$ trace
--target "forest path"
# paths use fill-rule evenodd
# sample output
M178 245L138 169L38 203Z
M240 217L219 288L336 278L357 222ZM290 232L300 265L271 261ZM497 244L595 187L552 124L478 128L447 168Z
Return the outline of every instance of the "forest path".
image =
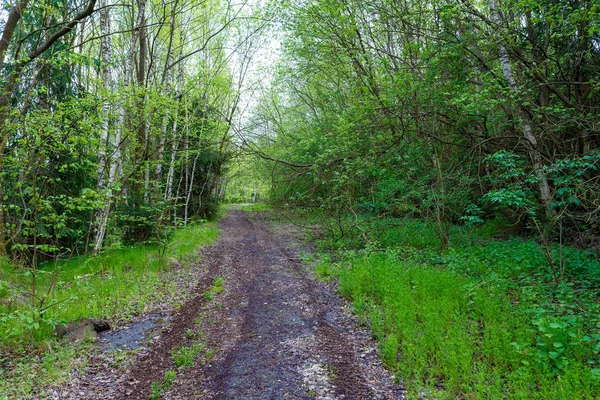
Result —
M301 243L296 239L298 231L288 224L269 224L256 212L251 220L247 212L231 209L220 222L221 233L217 244L204 250L202 256L206 274L200 280L191 298L171 317L169 326L153 339L148 349L138 356L108 397L100 398L147 399L152 391L152 383L162 381L166 371L174 369L172 353L183 346L189 346L192 340L201 340L205 348L192 367L177 369L176 379L161 390L157 398L174 399L403 399L403 391L382 366L369 333L358 325L347 304L335 294L335 285L315 280L307 267L298 262ZM205 294L217 275L224 280L223 291L208 301ZM201 339L192 339L191 331L202 330Z

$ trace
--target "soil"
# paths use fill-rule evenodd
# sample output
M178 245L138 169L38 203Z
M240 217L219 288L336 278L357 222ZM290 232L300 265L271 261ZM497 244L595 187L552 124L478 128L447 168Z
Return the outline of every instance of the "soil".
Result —
M404 390L383 367L377 355L376 346L367 330L359 325L351 313L349 305L335 294L335 284L315 280L310 269L299 261L299 252L307 250L297 238L298 232L289 224L269 224L256 212L251 220L246 212L232 209L221 222L221 233L217 244L204 250L201 257L204 267L190 299L170 317L162 330L152 330L148 345L128 362L121 366L96 360L91 367L67 392L75 395L58 398L101 399L148 399L153 382L162 382L166 370L177 370L177 376L173 383L161 391L163 399L402 399ZM176 369L173 365L172 352L189 344L193 340L201 340L204 346L193 367ZM224 279L223 292L210 297L204 294L211 286L216 275Z

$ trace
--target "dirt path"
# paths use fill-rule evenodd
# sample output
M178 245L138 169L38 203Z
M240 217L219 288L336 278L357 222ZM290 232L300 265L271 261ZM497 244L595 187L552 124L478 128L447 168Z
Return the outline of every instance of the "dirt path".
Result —
M173 369L171 352L190 343L194 332L201 331L205 349L192 368L178 368L176 378L162 393L163 399L400 399L404 395L378 360L374 344L366 331L358 327L344 302L335 295L332 285L314 280L307 269L298 260L298 243L284 225L274 228L259 218L249 219L246 212L233 210L221 221L221 235L216 245L204 251L203 258L207 268L192 297L172 318L169 325L134 362L127 373L102 398L147 399L152 383L162 380L166 370ZM224 279L224 290L209 302L204 295L216 275Z

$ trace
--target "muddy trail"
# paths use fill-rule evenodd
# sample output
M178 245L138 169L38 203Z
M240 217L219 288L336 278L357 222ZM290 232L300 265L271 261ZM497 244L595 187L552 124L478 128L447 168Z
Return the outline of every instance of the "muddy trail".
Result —
M121 371L117 368L92 372L94 379L82 379L77 390L78 398L129 399L161 398L168 399L403 399L403 391L382 366L370 335L351 315L348 305L336 295L334 284L317 281L297 257L302 247L292 226L281 224L270 225L256 212L251 219L245 211L231 210L221 222L221 233L217 244L202 251L203 272L189 300L172 315L164 328L153 331L147 346ZM199 350L192 366L178 368L173 363L173 355L178 349L194 347ZM221 290L214 290L215 277L223 282ZM164 379L166 371L175 371L170 378Z

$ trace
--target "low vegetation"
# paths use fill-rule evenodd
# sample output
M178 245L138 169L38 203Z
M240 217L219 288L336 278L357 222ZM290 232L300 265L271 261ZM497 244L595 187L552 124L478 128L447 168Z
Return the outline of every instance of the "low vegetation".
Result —
M177 376L177 371L173 370L168 370L170 371L165 372L164 379L160 382L153 382L151 386L149 398L152 400L157 400L161 398L164 392L168 391L174 382Z
M171 351L173 369L166 372L162 380L153 382L150 389L150 399L158 399L171 388L179 372L193 367L200 356L202 356L205 362L210 362L215 353L213 349L207 348L204 338L204 334L202 330L202 318L197 318L194 322L194 326L185 332L184 343ZM204 297L206 302L212 301L218 294L222 293L224 286L224 279L217 275L214 277L212 285L204 292Z
M173 363L176 368L188 368L193 366L197 357L201 352L204 348L203 344L199 342L194 342L189 346L180 348L173 352L172 356L173 358Z
M600 266L595 253L571 248L562 248L563 279L556 285L546 257L546 249L533 239L514 237L507 240L494 240L492 236L497 227L490 224L472 232L460 227L453 227L453 245L441 251L434 224L406 220L387 230L379 243L360 250L336 250L336 263L325 256L315 269L323 279L339 278L341 293L353 302L355 311L363 323L369 325L380 344L380 353L387 365L406 386L411 397L456 398L470 395L474 398L596 398L600 392L600 366L597 358L600 353L600 307L597 302L600 291ZM552 257L559 258L562 250L557 244L548 249ZM331 253L333 240L323 241Z
M87 318L101 318L116 322L126 320L149 309L166 296L172 296L176 290L174 277L179 274L185 274L191 257L195 255L195 250L216 240L218 229L214 223L197 223L174 232L170 240L162 245L140 245L107 251L95 257L77 257L63 262L49 263L41 266L35 279L38 296L32 301L32 278L31 273L5 263L0 271L2 286L0 293L0 348L3 354L0 372L0 393L24 396L39 385L60 380L78 362L77 357L88 349L84 343L73 344L58 340L54 334L55 327L62 324ZM27 379L35 374L35 380Z
M204 293L204 297L206 301L212 301L214 297L222 292L224 288L224 279L218 275L214 277L213 282L210 288L205 292Z

